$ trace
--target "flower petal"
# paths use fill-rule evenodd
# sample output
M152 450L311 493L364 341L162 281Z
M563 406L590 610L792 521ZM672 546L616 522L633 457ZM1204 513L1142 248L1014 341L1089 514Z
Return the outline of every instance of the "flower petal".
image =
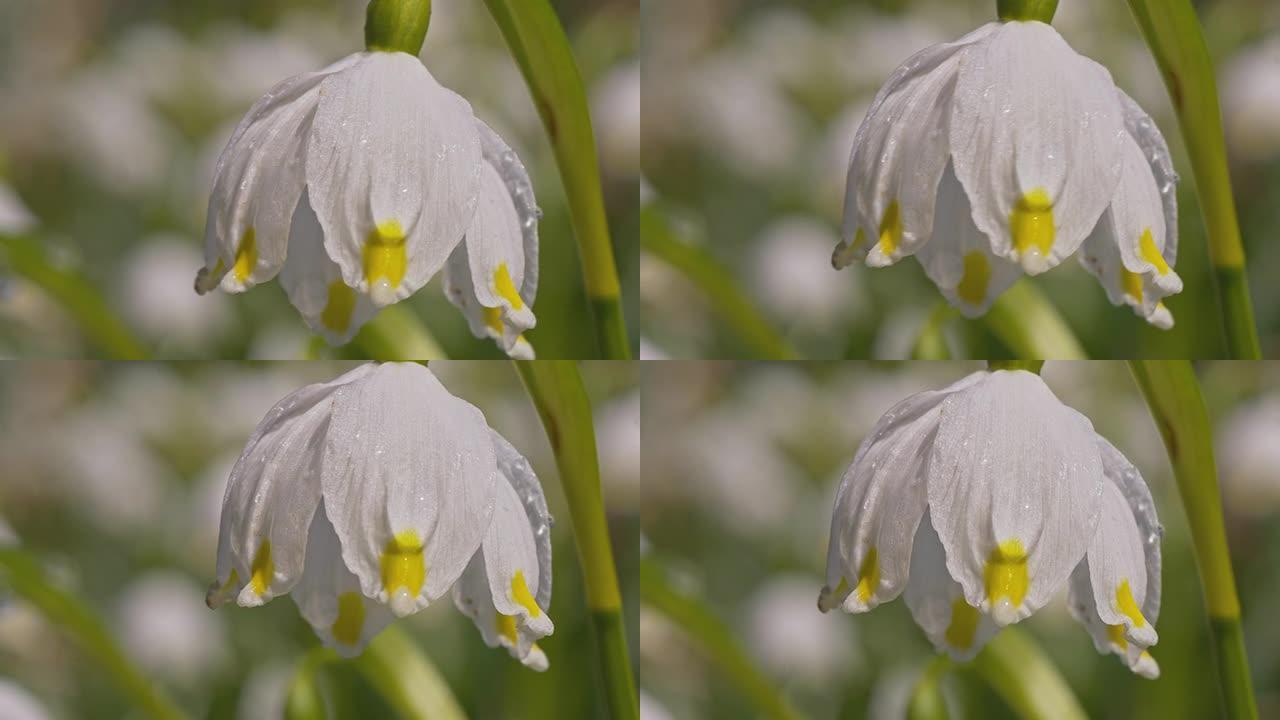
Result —
M241 292L276 275L285 260L291 219L304 187L305 175L304 151L319 97L319 87L326 78L356 63L360 54L346 57L321 71L296 75L276 85L256 102L239 124L217 161L207 216L205 238L205 268L197 275L196 290L204 294L220 284L226 292Z
M550 530L554 521L549 511L542 486L527 459L496 431L491 431L497 465L501 475L512 488L522 504L528 522L533 531L539 579L534 590L534 596L538 605L544 608L550 608L552 587L552 550Z
M280 282L292 303L312 330L322 335L330 345L342 345L350 341L362 325L372 318L377 309L368 297L347 286L343 281L340 269L324 251L323 232L310 204L308 194L304 192L296 210L289 238L289 253L280 275Z
M1101 514L1096 532L1087 553L1087 564L1094 594L1095 610L1103 622L1109 626L1120 626L1128 640L1144 647L1157 643L1157 634L1152 624L1141 612L1141 604L1146 600L1146 572L1144 546L1133 515L1124 496L1113 482L1105 482L1103 492Z
M997 297L1012 285L1022 274L1019 265L991 252L989 241L973 223L969 202L954 174L949 163L939 186L933 238L918 251L917 257L927 274L951 304L967 317L976 317L985 313Z
M369 296L379 307L404 299L431 280L461 240L475 211L482 154L470 106L463 98L439 85L416 57L403 53L365 52L360 62L324 81L307 150L306 176L310 199L324 233L326 253L341 267L345 284Z
M340 543L332 524L328 519L322 505L317 511L310 528L306 551L306 571L291 594L301 613L326 646L334 649L342 657L353 657L361 653L371 640L396 618L384 605L372 601L361 593L359 580L343 563Z
M493 316L495 311L485 307L477 298L472 276L467 246L465 242L459 244L447 262L444 272L444 290L449 301L463 313L473 337L493 339L512 359L534 360L534 352L530 343L521 335L516 335L509 348L505 344L510 334L499 309L498 316Z
M1069 613L1086 628L1094 643L1096 650L1102 654L1118 654L1132 671L1149 679L1156 679L1159 675L1159 666L1146 647L1129 641L1122 625L1108 625L1099 617L1093 588L1091 584L1089 566L1085 559L1073 572L1069 580L1068 603Z
M1124 114L1126 130L1137 144L1149 164L1161 197L1165 223L1165 241L1162 254L1169 267L1176 264L1178 231L1176 186L1180 179L1174 169L1167 143L1155 122L1134 100L1117 87L1116 91Z
M927 513L916 532L910 567L910 576L905 593L905 599L913 617L939 652L945 652L955 660L966 661L974 657L999 628L988 616L966 602L962 587L948 574L944 550Z
M945 548L949 574L962 584L968 603L985 611L1001 626L1023 619L1047 603L1084 556L1097 523L1103 479L1096 436L1088 419L1059 401L1036 373L1003 370L988 374L985 380L947 398L942 405L934 449L928 467L928 502L935 528Z
M870 431L843 477L837 493L831 528L827 567L827 583L819 597L819 608L825 612L837 606L851 613L864 612L899 595L907 581L912 542L927 500L924 471L935 435L941 404L947 396L980 381L985 373L975 373L942 390L916 393L889 410Z
M426 367L413 363L389 363L376 366L361 382L344 387L335 396L321 475L325 506L342 543L344 563L360 578L363 594L389 605L398 616L411 614L443 595L460 575L482 542L493 513L497 469L488 427L479 409L449 393Z
M856 259L865 258L868 265L878 267L888 265L916 251L931 235L937 186L947 161L947 115L962 50L997 30L998 23L988 23L955 42L931 46L915 54L896 70L877 94L855 137L847 179L843 238L833 257L833 264L840 269Z
M1037 274L1057 265L1080 246L1110 201L1120 175L1120 146L1125 134L1122 112L1110 75L1102 66L1075 53L1052 27L1038 22L1009 22L965 51L956 83L949 128L949 142L956 174L972 204L974 224L990 238L994 253L1020 263L1028 274Z
M532 669L540 672L548 669L549 663L545 654L536 643L529 644L523 658L520 654L521 640L518 629L514 627L512 618L500 615L495 608L483 553L477 552L453 589L454 602L459 611L471 618L481 633L485 643L490 647L505 647L510 655Z
M330 382L308 385L279 401L257 426L232 470L223 502L218 550L217 578L207 597L212 608L235 596L241 606L257 606L290 589L304 571L305 539L321 497L320 466L335 392L365 376L372 366L360 366Z
M536 297L539 273L538 258L539 243L538 226L542 213L536 203L532 182L524 165L518 156L497 133L485 123L477 118L476 127L480 140L484 161L495 170L505 185L519 220L524 258L523 281L519 283L520 295L526 305L532 306Z

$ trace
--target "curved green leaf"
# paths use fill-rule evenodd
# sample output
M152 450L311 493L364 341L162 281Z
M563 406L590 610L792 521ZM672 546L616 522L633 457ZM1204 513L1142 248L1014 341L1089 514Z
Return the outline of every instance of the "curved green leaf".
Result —
M393 625L382 631L357 659L350 661L404 720L465 720L466 716L443 678L427 656L408 637L403 631Z
M597 338L604 356L609 359L629 359L631 351L620 299L620 288L604 207L596 148L584 85L567 36L548 0L485 0L528 84L535 104L550 137L564 185L583 264L585 289L593 307Z
M983 319L993 334L1020 358L1029 359L1086 359L1085 352L1054 306L1034 286L1027 278L1017 282L997 299Z

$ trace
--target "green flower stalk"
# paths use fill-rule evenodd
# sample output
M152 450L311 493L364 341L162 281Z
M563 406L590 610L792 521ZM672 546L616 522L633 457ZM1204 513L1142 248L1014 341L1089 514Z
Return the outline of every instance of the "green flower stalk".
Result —
M1228 717L1232 720L1252 720L1258 718L1241 625L1241 613L1228 546L1212 446L1212 431L1203 397L1192 367L1188 361L1131 361L1130 366L1165 443L1189 526L1213 636L1214 657Z
M427 32L431 13L431 0L371 0L367 8L365 33L366 45L369 50L407 53L416 56L420 51Z
M1050 23L1056 11L1058 0L997 0L997 12L1000 19L1006 21L1037 21L1045 23Z

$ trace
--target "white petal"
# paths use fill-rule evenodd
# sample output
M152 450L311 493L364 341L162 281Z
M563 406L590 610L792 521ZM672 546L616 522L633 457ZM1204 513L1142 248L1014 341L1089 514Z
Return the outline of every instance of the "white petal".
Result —
M332 345L341 345L349 342L363 324L370 320L376 312L376 308L368 297L347 286L343 281L340 268L324 252L323 233L305 191L296 210L289 237L289 253L280 275L280 282L292 303L312 330L320 334Z
M545 609L535 601L540 575L534 531L529 522L520 499L509 483L497 484L497 501L492 522L483 544L487 576L495 608L502 615L514 620L511 626L512 631L518 630L517 657L523 657L536 640L552 633L555 628Z
M504 647L515 658L535 671L545 671L549 666L545 653L535 644L529 645L522 658L519 650L520 640L518 633L507 621L501 619L495 607L484 560L483 553L478 551L453 589L454 602L459 611L471 618L481 633L485 643L490 647Z
M207 215L205 238L205 267L198 276L196 286L198 292L207 292L220 284L226 292L240 292L277 274L285 260L291 219L304 186L304 151L319 96L319 85L328 77L358 62L359 53L345 58L319 72L299 74L280 83L255 103L235 130L217 162Z
M257 606L290 589L303 571L307 533L320 499L320 467L334 393L368 374L372 366L364 365L330 382L305 386L284 398L267 414L254 431L230 475L222 507L216 580L208 596L210 606L216 606L235 596L242 606Z
M307 546L305 572L292 593L301 613L327 647L335 649L341 657L352 657L359 654L377 634L396 618L385 606L366 598L361 592L359 580L343 563L340 542L321 505L311 525Z
M1099 617L1093 589L1090 580L1089 566L1086 559L1075 569L1069 579L1068 604L1069 613L1087 629L1098 652L1104 654L1117 654L1132 671L1150 679L1158 678L1159 672L1158 665L1145 646L1133 643L1126 637L1123 625L1109 626Z
M971 202L975 224L990 238L995 253L1020 263L1028 273L1037 274L1057 265L1079 247L1109 203L1120 176L1120 142L1126 137L1121 109L1110 74L1100 65L1075 53L1051 26L1036 22L1009 22L965 51L956 84L949 129L950 147L956 174Z
M937 427L940 405L947 396L981 380L985 373L973 374L942 390L921 392L911 396L889 410L871 430L840 482L833 513L827 564L827 584L819 597L819 608L825 612L839 605L847 612L864 612L899 595L907 581L913 539L926 503L925 469Z
M539 276L538 255L539 244L538 225L543 213L537 206L531 180L525 167L517 155L496 132L481 120L476 119L476 129L480 139L484 161L496 170L506 187L520 222L524 260L523 281L520 285L520 294L526 305L532 306L536 297Z
M989 23L955 42L932 46L915 54L899 67L877 94L855 137L847 179L843 239L832 259L837 269L860 257L873 266L886 266L911 253L928 240L933 224L933 210L939 180L947 161L947 116L962 49L995 31L998 23Z
M973 224L970 205L949 164L939 185L934 229L932 239L920 249L917 256L926 273L952 305L971 318L984 314L998 296L1011 286L1022 274L1020 265L991 253L989 240Z
M549 511L542 486L527 459L497 432L492 430L491 435L493 440L496 460L500 474L512 488L520 500L530 526L533 530L539 579L534 593L538 605L544 608L550 608L552 587L552 561L551 528L554 521Z
M479 205L464 242L470 269L472 283L478 303L483 307L490 326L504 347L513 345L516 337L537 324L532 310L519 293L523 283L525 262L519 216L505 185L495 169L486 163L482 173Z
M952 395L943 402L934 449L928 469L928 501L934 525L946 550L948 571L964 588L966 600L1003 625L1023 619L1050 600L1085 554L1097 523L1102 482L1102 467L1091 423L1082 415L1060 403L1038 375L1024 371L999 371L989 374L984 381Z
M1153 624L1158 620L1161 600L1161 544L1163 532L1149 488L1138 471L1118 449L1100 435L1097 440L1106 478L1118 488L1125 499L1136 523L1142 544L1146 577L1146 593L1141 605L1142 614Z
M1150 167L1160 193L1164 216L1166 237L1162 253L1168 265L1172 266L1176 264L1178 231L1176 186L1180 179L1174 169L1167 143L1155 122L1134 100L1117 87L1117 93L1123 110L1126 130L1139 146Z
M939 652L947 652L954 660L967 661L974 657L999 628L988 616L966 602L962 587L948 574L944 550L927 514L919 525L915 538L910 567L910 578L905 591L905 599L915 621L924 631Z
M1134 518L1126 500L1115 484L1106 481L1103 492L1101 514L1096 532L1087 554L1088 564L1096 611L1104 624L1123 626L1128 639L1143 646L1154 645L1158 635L1151 623L1141 612L1141 606L1146 596L1146 571L1143 544Z
M438 84L417 58L404 53L372 52L352 67L325 80L307 149L306 177L312 205L324 231L326 253L341 267L346 284L370 296L379 306L402 300L427 283L461 240L475 211L482 154L469 103Z
M399 617L423 608L447 592L479 547L492 517L497 470L488 427L480 410L449 393L426 367L413 363L389 363L376 366L361 382L346 386L335 395L321 478L325 505L342 544L344 561L360 579L364 595L388 604Z

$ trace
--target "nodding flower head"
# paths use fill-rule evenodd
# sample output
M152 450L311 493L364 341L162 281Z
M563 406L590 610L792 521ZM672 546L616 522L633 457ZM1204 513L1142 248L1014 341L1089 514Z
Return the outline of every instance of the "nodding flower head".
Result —
M449 393L425 366L410 364L364 365L330 382L306 386L280 401L259 424L231 473L222 510L216 579L207 596L211 608L231 600L250 608L289 592L322 641L344 655L358 654L392 619L416 613L452 590L456 607L474 620L488 645L505 647L527 666L545 670L548 659L535 642L555 629L548 615L551 589L550 520L540 484L524 457L488 426L479 409Z
M1002 370L975 373L944 389L913 394L886 413L863 442L841 482L832 518L826 584L819 597L819 609L862 613L905 592L908 608L937 649L959 659L971 659L999 628L1027 618L1068 585L1070 612L1087 628L1100 652L1117 652L1135 672L1154 677L1159 669L1146 649L1155 644L1160 595L1160 527L1149 491L1137 470L1081 414L1061 403L1036 373Z

